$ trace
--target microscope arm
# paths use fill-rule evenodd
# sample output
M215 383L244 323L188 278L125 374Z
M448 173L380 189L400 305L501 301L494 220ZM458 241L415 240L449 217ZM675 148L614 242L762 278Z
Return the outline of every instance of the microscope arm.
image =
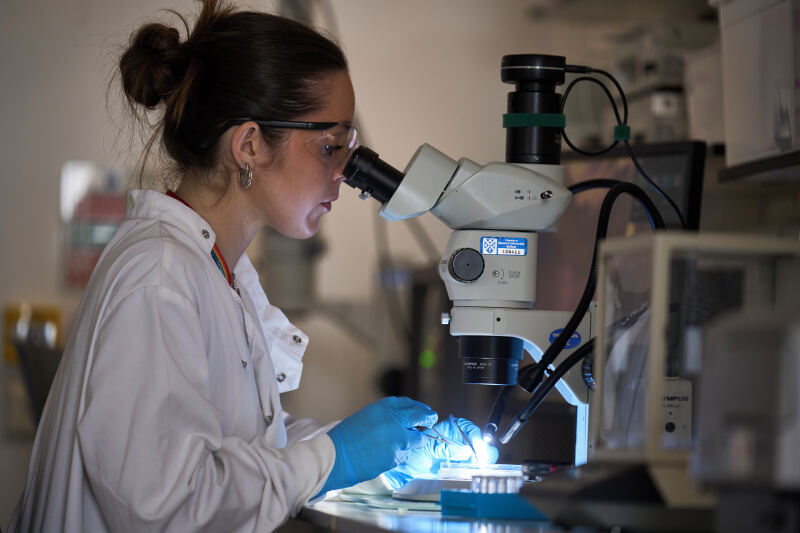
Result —
M455 336L470 335L503 336L519 338L523 340L525 349L537 363L553 338L553 333L561 329L571 316L570 312L521 309L494 307L453 307L450 313L450 333ZM566 401L573 405L585 404L589 402L589 390L582 376L580 367L572 367L557 384L556 388ZM567 358L575 349L592 337L591 314L587 313L568 347L564 349L550 366L551 370Z
M572 313L567 312L493 307L475 307L457 306L452 308L449 317L450 334L455 336L472 335L515 337L523 340L525 349L537 363L553 338L553 334L565 325ZM577 408L575 464L579 465L587 462L588 448L588 409L590 398L590 391L582 376L581 368L577 366L569 370L556 384L556 389L567 402ZM551 366L551 370L567 358L582 344L592 338L593 333L592 314L590 311L581 322L573 339L555 360Z

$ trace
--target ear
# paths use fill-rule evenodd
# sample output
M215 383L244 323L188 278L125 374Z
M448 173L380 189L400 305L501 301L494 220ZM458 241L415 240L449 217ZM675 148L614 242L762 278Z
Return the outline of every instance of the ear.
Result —
M254 121L248 121L236 127L230 138L230 152L234 162L238 166L243 161L248 163L253 167L257 161L271 160L271 151L264 139L261 133L260 127Z

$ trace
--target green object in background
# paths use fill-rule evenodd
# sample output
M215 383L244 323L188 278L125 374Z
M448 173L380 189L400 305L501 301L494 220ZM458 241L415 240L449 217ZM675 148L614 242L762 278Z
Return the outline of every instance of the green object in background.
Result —
M430 369L435 365L437 358L435 353L431 348L427 348L421 352L419 356L419 366L425 369Z
M617 125L614 129L614 141L625 141L630 139L630 133L631 131L630 126L624 125Z

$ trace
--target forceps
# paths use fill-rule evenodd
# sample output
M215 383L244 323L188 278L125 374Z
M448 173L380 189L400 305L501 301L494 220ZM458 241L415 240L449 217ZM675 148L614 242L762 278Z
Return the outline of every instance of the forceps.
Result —
M413 429L417 430L423 435L431 439L443 442L448 444L453 445L463 446L463 443L458 443L452 440L445 437L438 431L434 427L422 426L414 426ZM433 434L427 432L433 432Z
M427 437L436 440L452 445L462 446L466 445L470 447L471 450L476 462L478 462L477 454L474 447L466 434L460 426L456 422L453 415L450 415L449 421L457 428L463 439L464 443L456 442L443 436L440 432L433 427L421 426L414 426L414 429L418 431ZM433 432L433 434L427 432L429 431Z
M473 444L464 431L456 422L453 415L451 413L449 420L459 431L465 443L469 446L471 450L476 463L480 462Z

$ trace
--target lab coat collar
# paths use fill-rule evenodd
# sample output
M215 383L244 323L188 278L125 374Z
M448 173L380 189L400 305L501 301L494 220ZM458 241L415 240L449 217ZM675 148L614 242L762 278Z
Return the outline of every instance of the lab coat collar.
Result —
M178 200L154 190L133 189L127 192L126 203L126 219L153 219L162 221L178 228L185 232L190 238L190 240L203 250L206 254L210 254L216 240L216 235L210 224L206 221L192 209Z

